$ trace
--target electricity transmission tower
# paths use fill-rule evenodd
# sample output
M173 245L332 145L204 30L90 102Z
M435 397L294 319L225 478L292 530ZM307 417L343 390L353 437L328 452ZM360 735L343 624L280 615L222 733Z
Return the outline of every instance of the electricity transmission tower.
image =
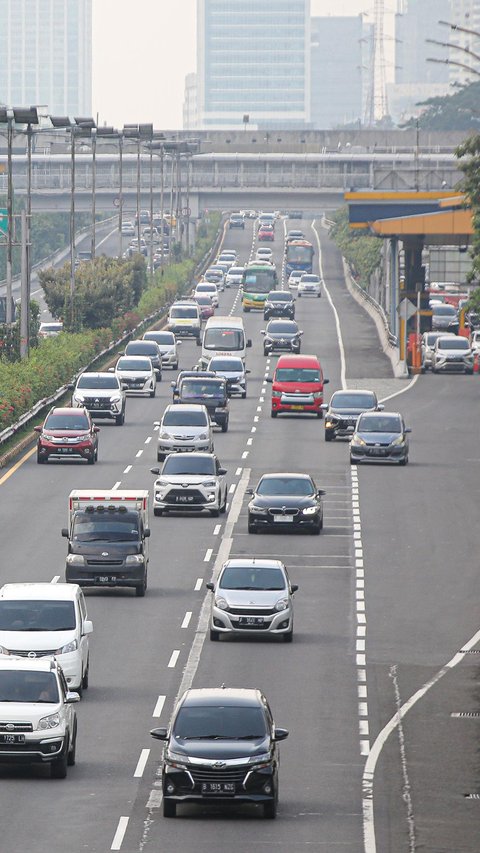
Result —
M385 13L384 0L374 0L374 21L372 29L370 44L369 79L365 109L364 122L365 126L371 126L388 115L388 106L386 86L386 67L384 47L385 38L384 31L384 23Z

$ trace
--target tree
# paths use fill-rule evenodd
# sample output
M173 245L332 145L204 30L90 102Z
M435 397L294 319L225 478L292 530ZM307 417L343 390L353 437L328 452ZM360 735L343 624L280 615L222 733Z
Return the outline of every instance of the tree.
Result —
M421 102L416 105L425 108L421 115L417 119L412 117L401 127L405 128L415 128L417 124L420 129L429 130L447 131L458 130L473 131L480 126L480 80L463 87L451 95L433 97Z
M461 189L467 197L472 208L474 231L474 236L472 242L471 254L473 259L472 270L469 276L469 281L480 281L480 133L470 137L456 149L456 155L460 161L459 165L464 175L461 185ZM474 295L476 307L480 309L480 287Z

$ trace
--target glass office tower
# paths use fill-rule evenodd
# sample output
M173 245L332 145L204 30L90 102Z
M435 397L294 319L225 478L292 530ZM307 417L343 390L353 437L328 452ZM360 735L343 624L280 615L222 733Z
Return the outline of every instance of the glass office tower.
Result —
M198 60L197 93L198 126L205 128L234 128L242 125L247 115L249 128L303 128L309 123L310 106L310 0L269 0L268 4L253 0L198 0Z

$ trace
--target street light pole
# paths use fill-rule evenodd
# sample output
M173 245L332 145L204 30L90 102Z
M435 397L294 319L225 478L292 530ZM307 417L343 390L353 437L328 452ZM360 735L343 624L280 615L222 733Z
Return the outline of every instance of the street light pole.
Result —
M6 274L6 321L7 325L11 325L13 321L12 310L12 267L13 245L14 231L13 208L13 160L12 156L14 115L13 110L7 110L7 167L8 171L7 180L7 251Z
M119 132L118 140L119 144L119 221L118 225L119 235L119 258L122 258L122 251L123 247L122 240L123 212L123 145L124 137L122 132Z
M149 181L150 203L150 276L153 280L154 269L153 268L153 152L152 147L150 144L149 157Z
M70 205L70 226L69 230L70 244L70 321L72 329L74 325L74 304L75 282L75 176L75 126L72 125L70 129L71 135L71 182Z
M161 230L161 268L163 272L164 260L164 239L165 235L164 226L164 156L165 154L163 144L161 147L161 152L160 156L161 160L161 179L160 202Z
M96 128L91 128L92 152L92 226L91 249L91 256L93 262L95 260L96 250L96 154L97 132Z
M140 135L137 138L137 228L138 248L138 252L140 252L141 229L140 222L140 192L141 170L141 146Z

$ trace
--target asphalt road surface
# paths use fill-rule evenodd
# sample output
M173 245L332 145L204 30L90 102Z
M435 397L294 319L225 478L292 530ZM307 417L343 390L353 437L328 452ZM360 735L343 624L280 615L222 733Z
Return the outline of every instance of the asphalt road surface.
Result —
M421 376L416 383L394 380L370 319L345 291L339 256L317 221L326 290L321 298L297 300L297 319L304 332L302 351L318 353L330 382L327 396L342 385L341 354L343 350L346 378L369 387L379 381L394 398L385 405L402 411L412 431L409 467L349 467L347 441L324 442L322 421L307 416L270 418L268 384L276 359L263 357L260 313L242 315L254 346L248 352L249 379L247 399L232 399L229 432L215 434L215 449L229 474L229 513L225 519L173 516L151 518L149 588L143 600L127 590L87 590L85 599L95 627L91 642L90 686L77 709L79 725L77 761L65 781L50 780L48 770L0 768L2 850L35 853L103 853L114 849L135 853L223 853L227 845L242 853L305 853L310 850L325 853L478 853L480 794L478 763L478 640L466 645L478 629L478 377ZM260 809L180 807L175 821L162 818L158 743L149 737L149 728L168 723L176 695L187 686L219 686L261 687L270 700L277 724L291 731L281 750L279 814L276 821L264 821ZM89 468L81 463L36 465L34 451L0 476L0 527L2 534L0 582L64 579L65 542L59 534L67 519L67 498L71 488L150 488L154 479L149 470L156 462L156 422L172 396L167 371L154 399L128 399L125 427L101 424L98 465ZM265 638L210 642L205 633L209 595L204 586L225 558L240 556L276 556L284 560L299 590L295 597L295 636L291 646ZM308 471L325 491L325 528L321 536L247 533L245 492L265 471ZM246 262L253 247L251 222L243 232L227 231L225 246L234 246ZM238 291L226 290L217 313L241 313ZM182 344L180 368L192 367L199 353L193 342ZM274 250L280 267L283 248L283 222L278 222ZM309 222L302 223L308 237L317 240Z

